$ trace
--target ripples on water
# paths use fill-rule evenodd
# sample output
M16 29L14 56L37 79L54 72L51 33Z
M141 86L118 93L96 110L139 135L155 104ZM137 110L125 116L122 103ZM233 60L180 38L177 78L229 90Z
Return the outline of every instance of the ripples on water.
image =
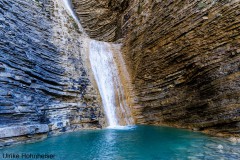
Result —
M183 160L187 159L194 160L202 159L211 160L236 160L240 159L240 144L235 144L223 139L210 137L200 133L184 130L165 127L147 126L126 126L128 127L113 128L109 128L102 130L84 131L72 133L50 138L44 141L32 144L21 145L1 150L0 153L48 153L55 154L57 160L135 160Z

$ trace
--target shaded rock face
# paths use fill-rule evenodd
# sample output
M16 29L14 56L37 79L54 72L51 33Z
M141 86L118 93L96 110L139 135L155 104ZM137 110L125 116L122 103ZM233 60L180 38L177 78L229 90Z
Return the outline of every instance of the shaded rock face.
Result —
M102 41L114 41L122 37L121 31L121 27L122 25L120 20L121 14L127 7L129 2L127 1L129 0L83 0L85 1L77 0L72 0L74 8L79 18L80 18L81 24L84 28L86 32L90 37L91 38L96 39Z
M134 102L131 107L136 123L143 124L171 125L171 126L191 128L195 130L204 130L214 134L219 133L239 135L240 125L240 50L240 26L239 22L240 16L240 4L239 0L231 0L225 1L215 0L191 1L133 0L125 2L126 6L116 10L108 2L117 2L119 7L122 1L100 1L88 0L86 1L74 0L74 6L83 25L93 38L108 41L114 41L122 37L123 44L122 51L131 76L131 82L135 93Z
M42 0L38 1L28 0L2 0L0 3L0 102L0 130L4 128L4 132L0 132L1 146L6 145L10 145L16 142L34 139L40 139L44 137L48 134L53 134L87 128L101 128L104 123L104 117L98 92L93 86L89 76L90 72L87 66L86 55L86 50L82 49L84 45L83 38L76 27L76 25L63 8L62 4L57 1L52 1ZM7 132L11 132L13 136L5 137Z

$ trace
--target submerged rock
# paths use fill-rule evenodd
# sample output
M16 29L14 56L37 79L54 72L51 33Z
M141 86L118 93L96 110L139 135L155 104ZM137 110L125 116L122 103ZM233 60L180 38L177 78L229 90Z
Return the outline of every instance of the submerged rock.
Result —
M235 137L231 137L230 139L229 137L229 141L231 141L233 143L240 143L240 138Z

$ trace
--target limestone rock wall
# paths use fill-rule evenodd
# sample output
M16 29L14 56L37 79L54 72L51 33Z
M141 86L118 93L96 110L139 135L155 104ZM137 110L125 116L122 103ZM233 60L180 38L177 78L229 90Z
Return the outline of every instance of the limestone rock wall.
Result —
M1 0L0 3L0 99L0 146L7 145L24 141L35 140L43 138L48 135L88 128L101 128L104 123L104 118L99 95L93 84L90 77L90 72L87 62L87 50L84 49L84 39L78 29L72 18L68 15L60 1L42 0Z
M131 80L129 80L133 88L129 89L132 103L131 107L136 123L141 124L146 124L169 125L179 127L191 128L197 130L202 130L216 135L216 132L220 134L232 134L239 135L240 125L240 71L240 25L239 21L240 17L240 0L188 0L184 1L178 0L129 0L125 1L117 0L100 1L92 0L72 0L81 21L92 37L106 41L122 41L123 45L122 50L126 64L130 73ZM118 4L119 8L114 7L109 4Z
M171 0L167 1L159 0L106 0L102 1L90 0L73 0L74 7L81 22L88 35L92 38L105 41L122 41L122 51L127 69L130 74L127 78L120 74L121 79L132 84L124 87L124 92L129 92L127 101L132 102L131 108L136 124L146 124L167 125L204 130L210 133L232 134L239 135L240 125L240 29L240 0L193 0L189 1ZM87 41L84 36L79 30L77 25L64 9L60 1L50 0L0 0L0 7L0 142L0 146L9 145L16 143L42 139L49 135L87 128L100 128L105 125L99 94L94 83L87 58ZM119 60L118 64L124 64ZM120 71L124 74L124 70Z
M87 33L91 38L96 39L102 41L115 41L122 37L121 28L121 20L120 22L121 13L127 8L129 0L72 0L74 8L80 20L83 27Z
M217 0L194 0L190 1L172 0L167 1L159 0L133 0L129 2L129 6L123 13L122 18L123 52L126 62L131 73L132 80L137 98L135 99L139 106L131 109L134 110L136 122L149 124L166 125L198 129L207 131L214 134L218 133L239 135L240 127L240 20L240 0L234 0L223 1Z

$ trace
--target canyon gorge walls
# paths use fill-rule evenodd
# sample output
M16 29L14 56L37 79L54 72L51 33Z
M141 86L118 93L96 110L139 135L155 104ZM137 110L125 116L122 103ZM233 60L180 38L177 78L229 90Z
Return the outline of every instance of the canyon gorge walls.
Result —
M240 124L240 48L240 0L188 0L184 1L180 0L105 0L101 1L91 0L73 0L74 7L83 25L91 36L100 40L122 42L122 52L130 74L131 82L135 96L133 96L133 104L130 106L137 124L144 124L167 125L188 128L196 130L203 130L211 134L218 135L225 135L229 134L239 136ZM114 7L115 3L119 7ZM99 34L101 30L104 34Z
M25 141L38 140L55 134L89 128L101 128L107 126L99 91L91 67L89 59L89 51L90 41L101 44L95 40L118 43L116 44L104 44L110 46L113 58L118 67L119 75L113 75L123 84L116 87L124 92L117 103L124 102L129 108L128 114L118 111L121 118L132 116L136 124L144 124L165 125L200 130L216 135L234 135L239 136L240 124L240 0L166 0L72 0L74 9L80 21L81 26L67 12L61 0L0 0L0 138L0 147Z
M192 129L201 130L214 134L221 132L219 135L226 134L234 134L239 136L240 126L240 37L240 0L218 1L215 0L189 1L172 0L168 1L143 1L131 1L129 7L124 13L122 19L122 32L124 37L123 44L123 52L129 67L137 96L137 100L141 107L136 108L136 119L137 123L153 124L192 128Z
M199 130L205 129L210 133L219 132L224 133L239 134L240 124L239 122L240 118L240 49L240 1L179 1L143 1L125 11L123 16L124 24L122 28L124 34L123 49L129 67L132 73L132 80L134 83L139 103L142 108L137 108L137 123L141 123L165 125L192 128Z
M105 124L105 120L98 91L91 80L90 71L88 64L86 46L84 39L84 34L79 30L78 26L65 10L61 1L39 0L0 0L0 35L1 39L0 44L0 147L24 141L38 140L44 138L49 135L89 128L102 128Z

